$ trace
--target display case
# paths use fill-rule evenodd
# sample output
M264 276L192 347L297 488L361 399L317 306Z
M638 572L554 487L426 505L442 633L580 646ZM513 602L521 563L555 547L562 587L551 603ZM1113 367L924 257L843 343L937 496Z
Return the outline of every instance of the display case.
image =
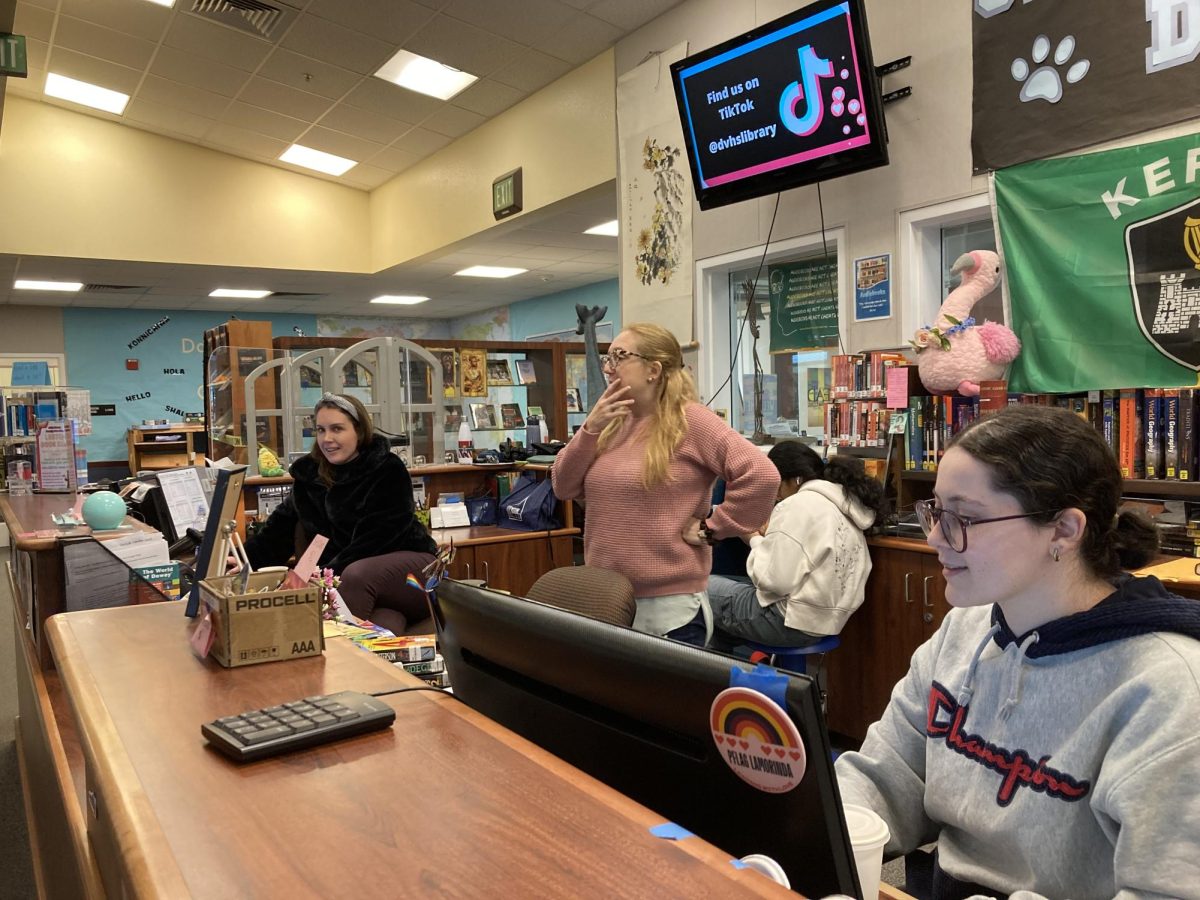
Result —
M245 437L247 431L246 416L247 408L246 379L252 372L277 355L272 350L271 322L232 320L204 332L205 388L205 422L209 440L209 456L216 460L229 458L236 464L247 464L251 459ZM269 378L256 381L250 396L251 405L259 409L277 408L279 404L278 388ZM278 431L269 430L258 436L261 443L270 445L279 443Z

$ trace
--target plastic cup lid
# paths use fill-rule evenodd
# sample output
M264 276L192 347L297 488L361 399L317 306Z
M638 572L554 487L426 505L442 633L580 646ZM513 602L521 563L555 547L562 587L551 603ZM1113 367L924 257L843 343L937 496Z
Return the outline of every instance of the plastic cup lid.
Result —
M790 889L790 882L781 866L774 859L762 854L752 854L741 858L741 863L773 880L785 887Z
M890 837L890 832L884 820L871 810L864 807L846 803L844 810L848 830L852 845L858 847L882 845L886 844Z

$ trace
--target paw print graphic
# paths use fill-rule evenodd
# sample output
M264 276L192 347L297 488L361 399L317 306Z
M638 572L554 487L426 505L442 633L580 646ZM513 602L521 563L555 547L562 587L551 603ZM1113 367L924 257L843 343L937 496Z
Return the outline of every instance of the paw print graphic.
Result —
M1019 99L1023 102L1041 99L1056 104L1063 97L1063 78L1058 69L1069 64L1075 51L1075 38L1070 35L1065 36L1054 49L1053 65L1044 64L1050 55L1051 40L1044 35L1038 35L1034 40L1031 51L1031 59L1038 67L1031 72L1030 65L1024 58L1018 57L1011 63L1011 73L1014 80L1022 83ZM1085 77L1090 67L1090 60L1080 59L1067 68L1065 76L1067 83L1075 84Z

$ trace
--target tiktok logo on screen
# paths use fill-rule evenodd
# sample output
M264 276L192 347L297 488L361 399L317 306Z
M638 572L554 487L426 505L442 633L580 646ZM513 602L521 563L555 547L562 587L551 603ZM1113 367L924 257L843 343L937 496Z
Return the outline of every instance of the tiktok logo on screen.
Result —
M780 97L779 108L781 123L792 133L801 137L813 134L821 125L826 111L824 97L821 87L821 79L834 77L835 73L833 62L816 54L811 45L807 44L798 49L800 78L787 86ZM838 84L832 91L829 112L838 119L847 112L854 117L860 127L865 126L866 118L859 99L853 97L847 104L845 88ZM850 71L844 68L837 75L844 81L850 77ZM807 102L803 115L798 115L797 110L802 102ZM847 123L842 129L844 134L849 134L852 129Z

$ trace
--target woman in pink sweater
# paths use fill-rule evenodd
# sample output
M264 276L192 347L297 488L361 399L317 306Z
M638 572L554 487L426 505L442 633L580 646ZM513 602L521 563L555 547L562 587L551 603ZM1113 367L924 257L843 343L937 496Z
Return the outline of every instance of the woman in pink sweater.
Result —
M656 324L631 324L616 337L602 361L609 383L580 430L557 456L551 473L555 494L562 500L586 499L585 563L623 573L633 583L638 607L634 628L703 646L712 634L712 616L707 597L707 581L711 565L710 542L760 529L770 516L780 476L764 454L698 401L694 383L683 366L681 349L673 334ZM727 482L725 501L710 515L712 486L718 476Z

